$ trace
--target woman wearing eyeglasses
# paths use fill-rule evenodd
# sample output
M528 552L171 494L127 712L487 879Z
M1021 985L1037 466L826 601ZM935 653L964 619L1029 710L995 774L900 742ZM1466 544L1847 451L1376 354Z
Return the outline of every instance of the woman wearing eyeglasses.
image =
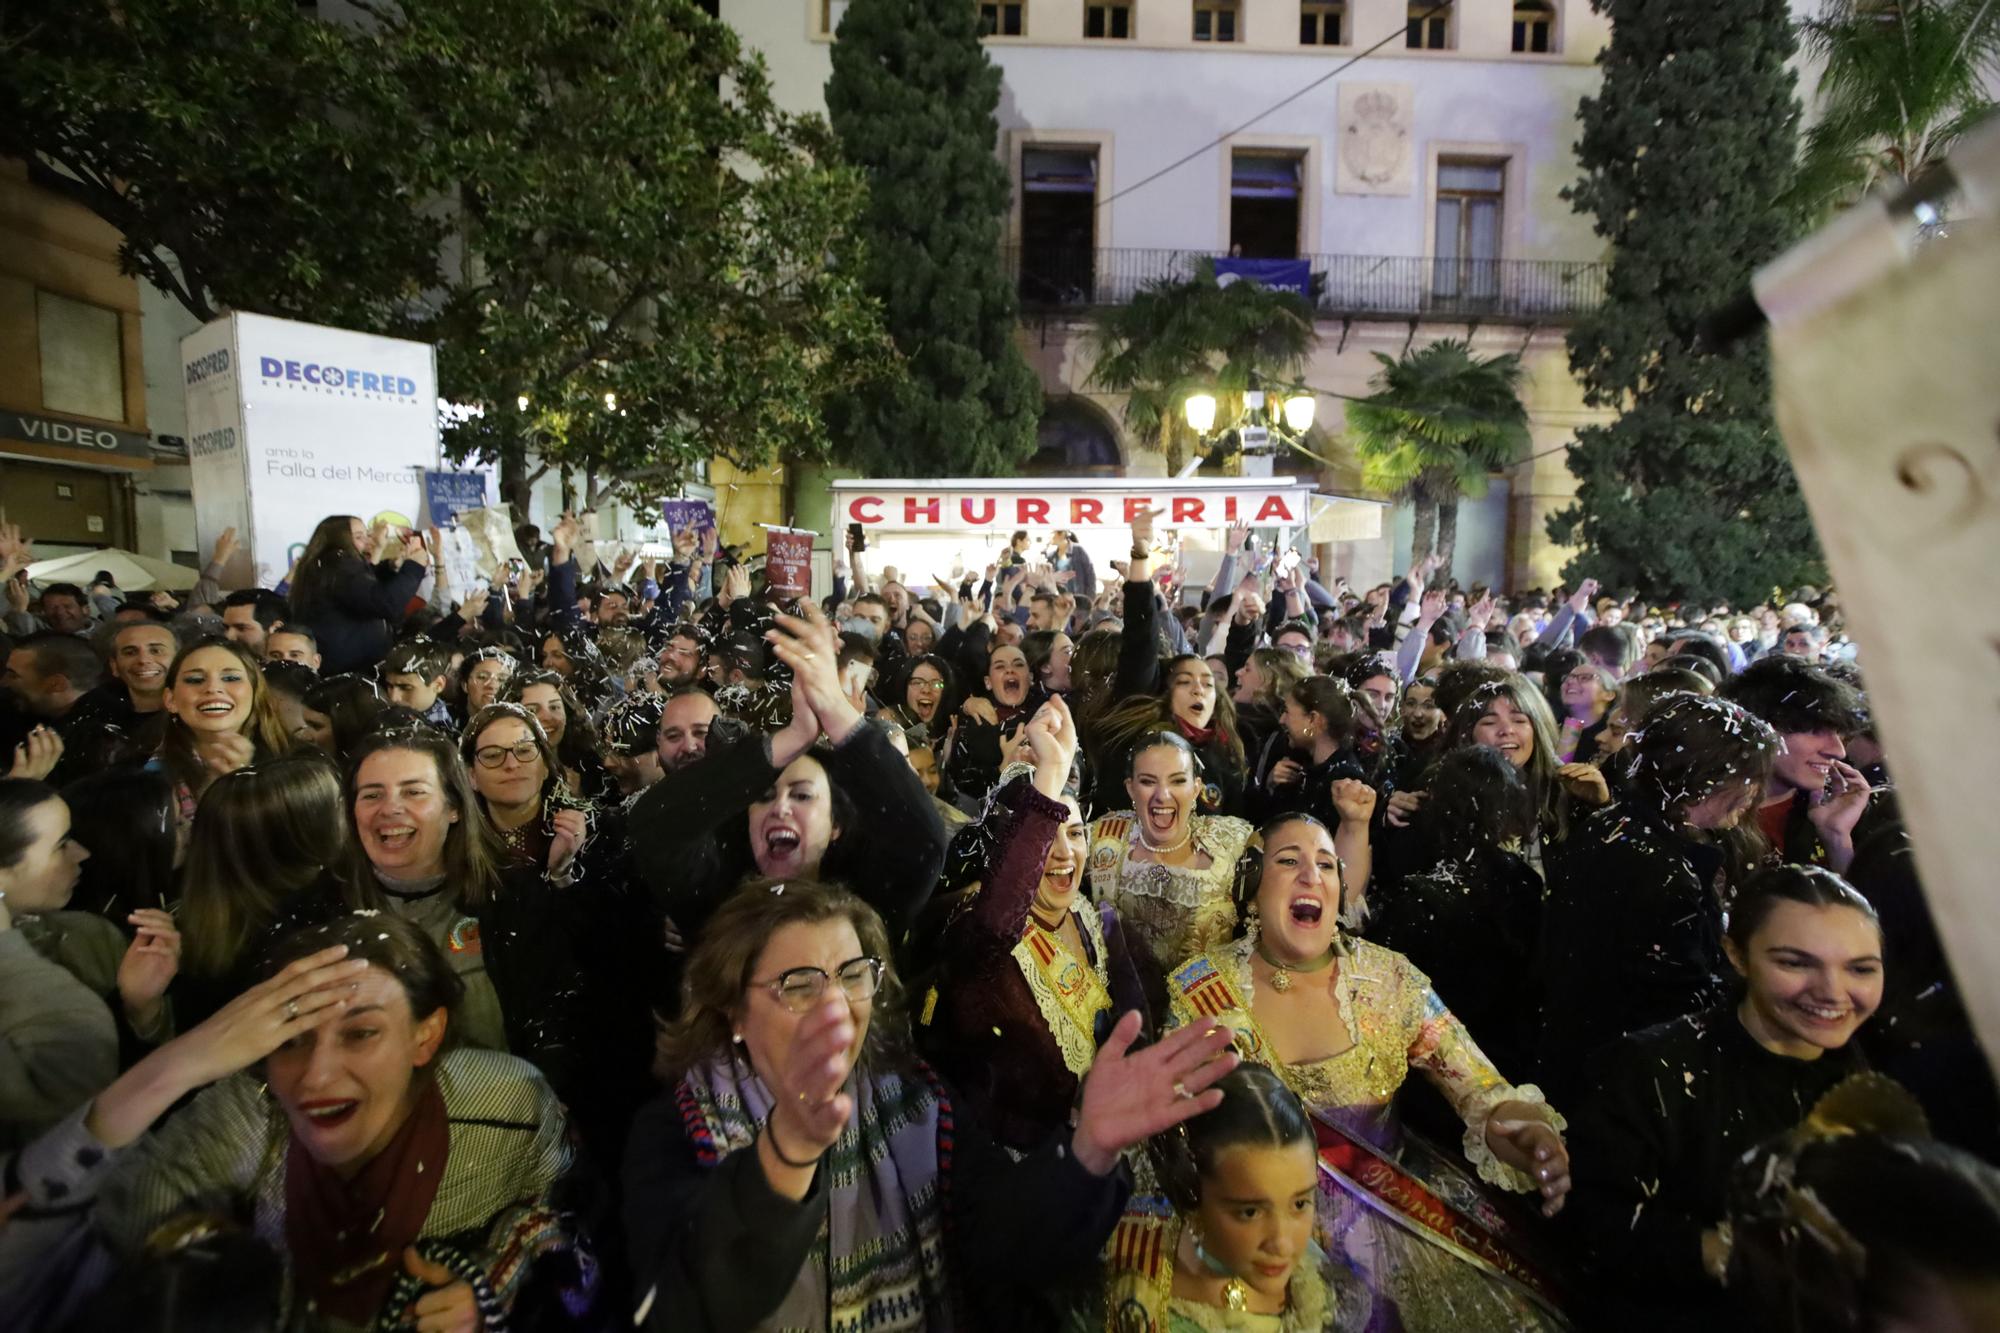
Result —
M879 914L852 894L807 879L752 883L713 913L689 961L682 1013L663 1038L663 1055L677 1086L640 1114L627 1160L625 1206L640 1321L649 1329L701 1333L754 1329L1058 1327L1048 1294L1088 1272L1117 1221L1130 1186L1119 1159L1126 1148L1220 1102L1211 1085L1235 1066L1226 1031L1191 1026L1155 1045L1133 1052L1139 1015L1128 1012L1113 1029L1082 1085L1073 1128L1066 1121L1018 1161L1000 1150L951 1089L909 1054L901 987L886 959L891 945Z
M908 658L883 692L888 701L879 716L906 729L924 727L926 737L939 742L958 706L951 668L942 658L934 656Z
M569 1090L574 1115L586 1137L617 1150L631 1112L650 1094L651 1007L637 987L641 979L668 973L660 931L646 901L630 889L622 825L574 798L564 786L555 751L534 715L518 704L498 703L483 709L470 720L460 745L476 800L502 848L498 869L502 897L540 904L553 920L586 934L576 940L574 958L592 958L594 965L580 977L574 997L583 1016L579 1032L595 1054L587 1063L591 1070L584 1088Z

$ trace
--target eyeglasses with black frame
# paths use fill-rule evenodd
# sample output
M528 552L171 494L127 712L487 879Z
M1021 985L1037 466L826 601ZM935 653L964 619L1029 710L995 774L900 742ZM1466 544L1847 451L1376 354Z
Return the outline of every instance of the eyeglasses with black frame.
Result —
M480 766L490 769L501 769L510 753L522 766L531 763L540 755L540 747L531 739L525 739L510 746L495 745L483 747L475 751L475 757Z
M824 999L828 985L836 981L848 999L859 1002L872 999L879 990L886 968L884 960L864 955L839 964L832 976L819 967L806 966L789 969L770 980L751 984L769 991L789 1011L799 1015L808 1012Z

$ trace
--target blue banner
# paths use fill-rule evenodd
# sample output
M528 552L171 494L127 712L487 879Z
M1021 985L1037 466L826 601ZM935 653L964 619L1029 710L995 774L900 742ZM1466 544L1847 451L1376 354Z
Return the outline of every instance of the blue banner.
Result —
M1226 286L1237 280L1250 279L1272 289L1291 291L1310 301L1310 260L1250 259L1227 257L1213 260L1214 271L1219 285Z
M423 470L426 526L441 527L454 521L458 512L483 508L487 505L487 475L482 472L462 472Z
M662 502L662 517L673 533L678 534L684 531L700 534L714 529L716 525L714 509L709 501L698 499L670 499Z

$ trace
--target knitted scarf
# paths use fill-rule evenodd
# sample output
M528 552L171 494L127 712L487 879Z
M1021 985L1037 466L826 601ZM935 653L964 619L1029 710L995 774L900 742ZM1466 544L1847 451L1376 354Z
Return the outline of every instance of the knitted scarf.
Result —
M953 1124L950 1104L926 1067L920 1066L909 1076L856 1069L847 1088L857 1107L852 1119L820 1164L829 1188L821 1245L763 1329L778 1333L884 1333L889 1330L948 1332L955 1326L945 1273L943 1230ZM677 1094L686 1126L703 1160L712 1162L752 1146L773 1099L747 1063L732 1053L685 1075Z

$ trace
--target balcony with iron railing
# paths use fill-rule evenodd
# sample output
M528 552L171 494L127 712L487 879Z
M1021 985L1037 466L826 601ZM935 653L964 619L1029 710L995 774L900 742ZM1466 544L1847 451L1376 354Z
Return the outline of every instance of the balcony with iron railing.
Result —
M1298 257L1310 263L1309 297L1320 317L1513 321L1562 324L1602 304L1607 265L1597 261L1447 259L1318 254ZM1128 303L1148 282L1190 280L1221 253L1190 250L1110 248L1097 250L1007 247L1004 257L1025 311L1043 313Z

